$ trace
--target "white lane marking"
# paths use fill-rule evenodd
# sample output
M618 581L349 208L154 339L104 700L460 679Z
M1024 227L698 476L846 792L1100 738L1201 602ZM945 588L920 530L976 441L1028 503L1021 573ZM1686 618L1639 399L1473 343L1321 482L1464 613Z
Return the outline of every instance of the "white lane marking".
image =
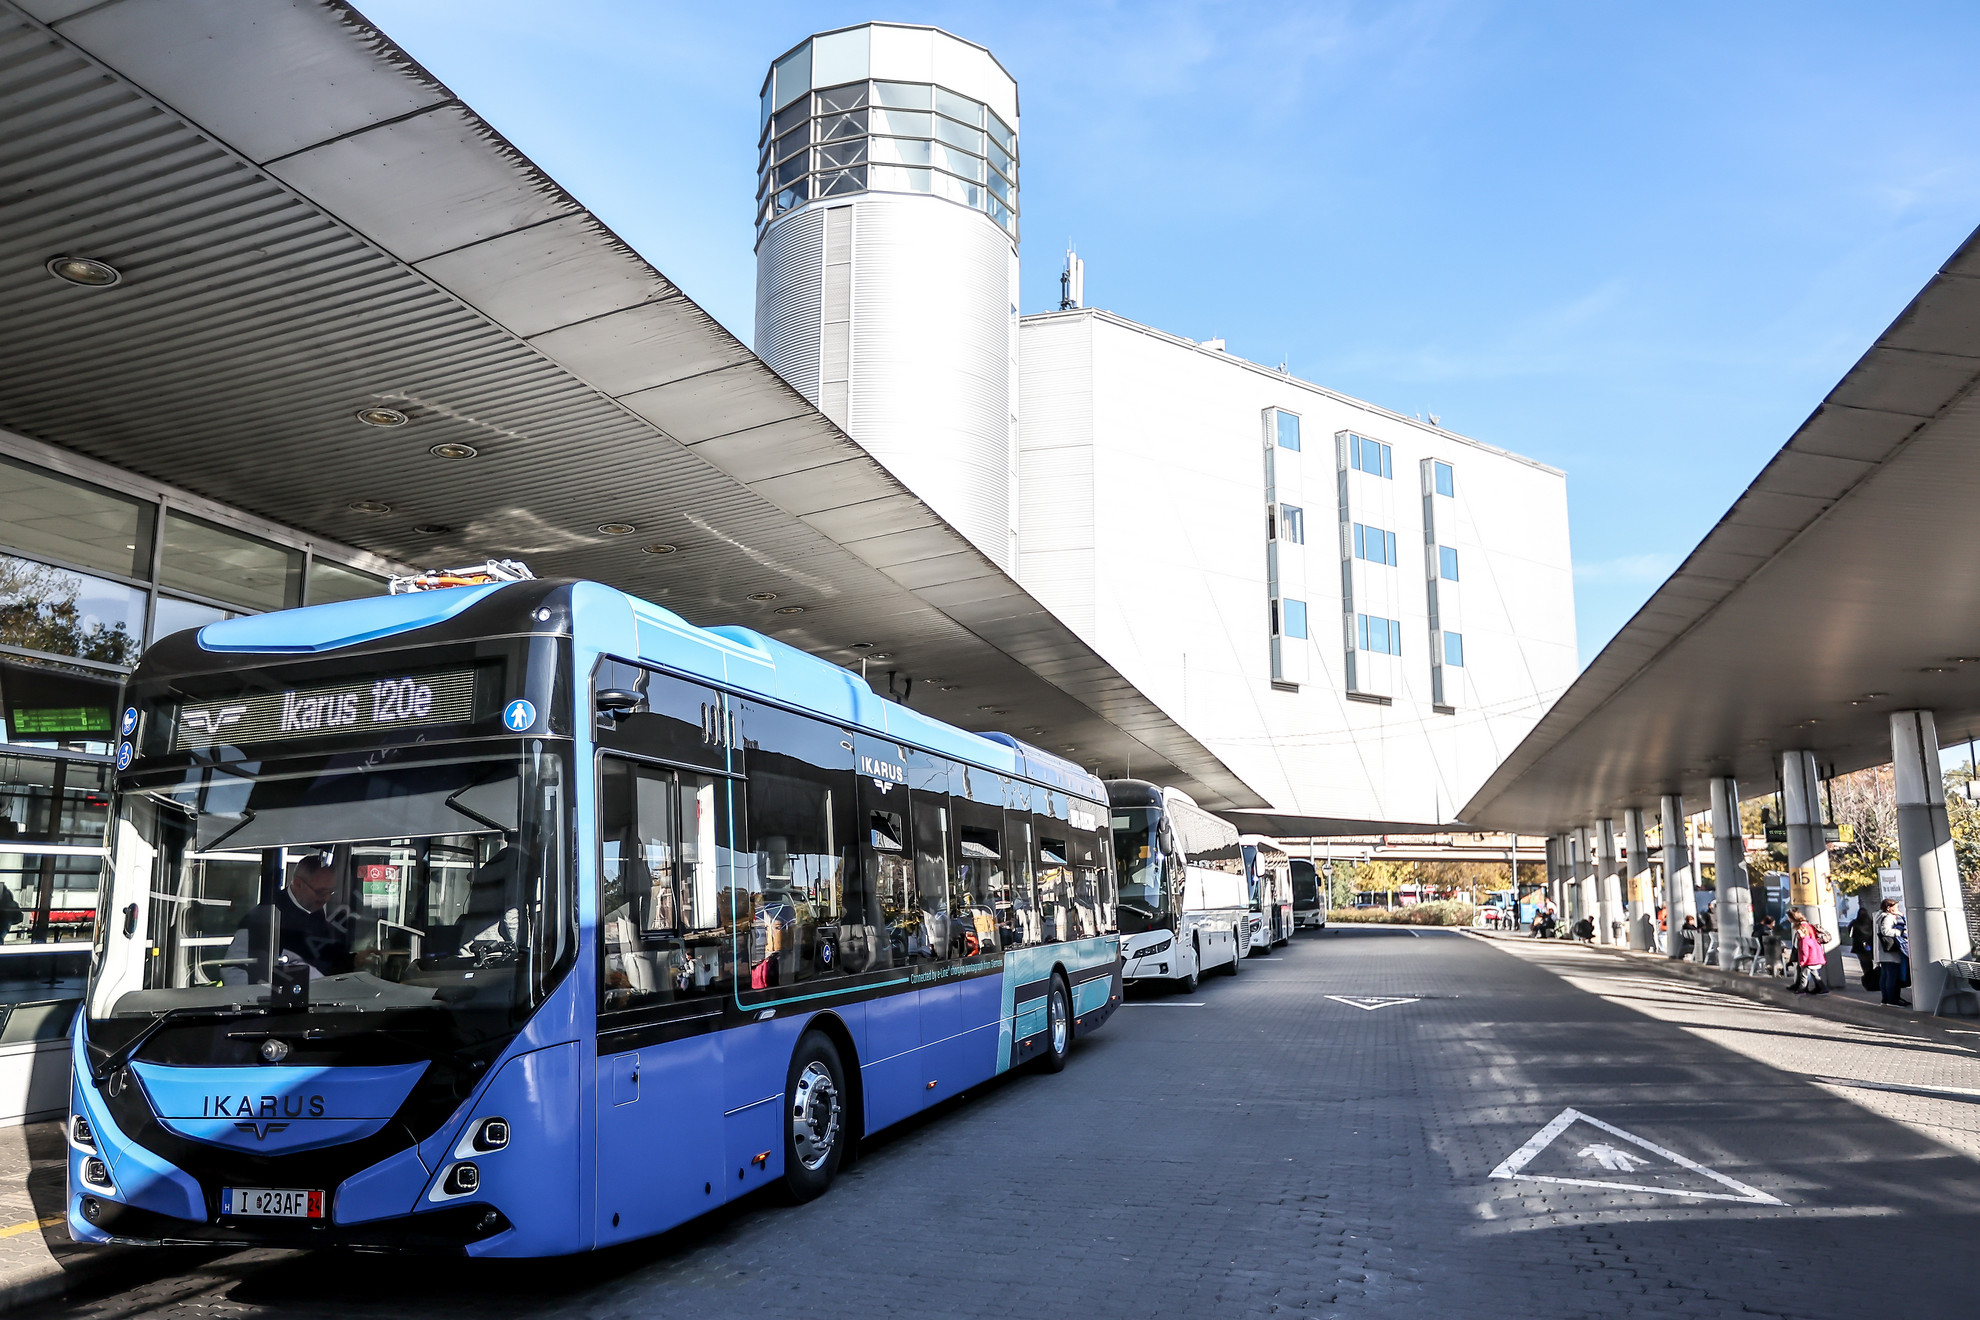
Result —
M1127 1007L1195 1007L1206 1006L1207 1001L1128 1001L1122 1006Z
M1328 999L1366 1011L1373 1011L1381 1008L1419 1002L1418 997L1381 996L1350 996L1326 995Z
M1566 1108L1489 1174L1489 1178L1519 1178L1556 1184L1679 1196L1687 1199L1733 1201L1779 1206L1786 1203L1749 1185L1690 1160L1659 1145L1572 1108ZM1523 1173L1524 1167L1578 1120L1733 1190L1738 1195L1600 1180L1566 1178ZM1602 1162L1604 1168L1615 1168L1594 1152L1616 1150L1606 1144L1584 1148L1582 1154Z

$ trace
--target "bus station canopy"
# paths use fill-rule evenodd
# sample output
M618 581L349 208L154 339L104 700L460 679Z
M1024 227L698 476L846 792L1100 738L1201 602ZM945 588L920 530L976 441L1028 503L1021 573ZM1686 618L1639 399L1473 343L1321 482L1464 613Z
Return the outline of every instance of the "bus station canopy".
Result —
M1980 232L1975 232L1842 379L1680 567L1611 641L1468 803L1460 817L1473 826L1547 833L1579 827L1629 807L1655 809L1661 794L1683 793L1702 809L1711 777L1736 776L1746 797L1774 791L1785 750L1812 750L1825 776L1891 761L1890 714L1930 708L1944 745L1980 732L1980 349Z
M0 0L0 362L0 427L417 569L516 556L542 576L589 576L665 605L697 624L743 623L843 665L869 655L868 680L885 691L891 670L914 707L967 728L999 728L1109 773L1130 760L1218 809L1266 806L1262 798L668 280L351 7L333 0ZM114 287L82 288L52 277L45 264L64 254L109 262L123 277ZM355 414L379 406L406 414L402 427L361 425Z

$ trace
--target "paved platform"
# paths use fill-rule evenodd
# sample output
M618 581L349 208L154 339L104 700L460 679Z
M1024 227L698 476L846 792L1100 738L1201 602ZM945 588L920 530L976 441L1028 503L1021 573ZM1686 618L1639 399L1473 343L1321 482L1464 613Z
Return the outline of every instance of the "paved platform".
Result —
M1411 929L1344 928L1313 936L1186 996L1138 997L1078 1049L1063 1075L1018 1075L885 1138L827 1197L797 1209L748 1203L650 1243L585 1258L506 1265L264 1251L213 1259L133 1252L149 1278L107 1276L21 1313L67 1320L329 1320L674 1317L1220 1317L1926 1316L1962 1313L1976 1292L1960 1240L1980 1223L1980 1039L1897 1014L1863 1023L1759 1000L1630 959L1564 944Z

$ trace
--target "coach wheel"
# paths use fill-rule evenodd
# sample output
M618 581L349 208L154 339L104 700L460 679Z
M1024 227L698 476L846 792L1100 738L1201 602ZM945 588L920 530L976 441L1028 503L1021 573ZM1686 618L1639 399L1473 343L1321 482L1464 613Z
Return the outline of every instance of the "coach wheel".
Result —
M1227 974L1232 977L1239 976L1244 959L1248 956L1248 934L1241 928L1233 928L1233 956Z
M1048 1050L1041 1058L1042 1071L1055 1073L1063 1070L1072 1044L1073 1027L1069 994L1063 977L1054 974L1048 996Z
M785 1112L787 1116L784 1185L791 1199L803 1203L823 1193L830 1185L842 1159L846 1133L844 1073L836 1046L823 1033L806 1032L793 1056L787 1080Z
M1192 993L1199 988L1201 960L1200 944L1193 936L1192 941L1192 962L1187 973L1178 978L1177 984L1183 992Z

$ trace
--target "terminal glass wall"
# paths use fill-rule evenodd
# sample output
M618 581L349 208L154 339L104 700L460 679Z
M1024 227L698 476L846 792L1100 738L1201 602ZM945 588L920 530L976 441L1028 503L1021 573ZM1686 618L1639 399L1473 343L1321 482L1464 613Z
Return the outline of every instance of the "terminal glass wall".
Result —
M110 787L124 679L151 639L243 614L384 593L385 580L353 566L318 557L300 537L257 535L161 502L113 480L86 481L0 450L0 1044L60 1035L82 986L98 913L98 885L106 850Z

